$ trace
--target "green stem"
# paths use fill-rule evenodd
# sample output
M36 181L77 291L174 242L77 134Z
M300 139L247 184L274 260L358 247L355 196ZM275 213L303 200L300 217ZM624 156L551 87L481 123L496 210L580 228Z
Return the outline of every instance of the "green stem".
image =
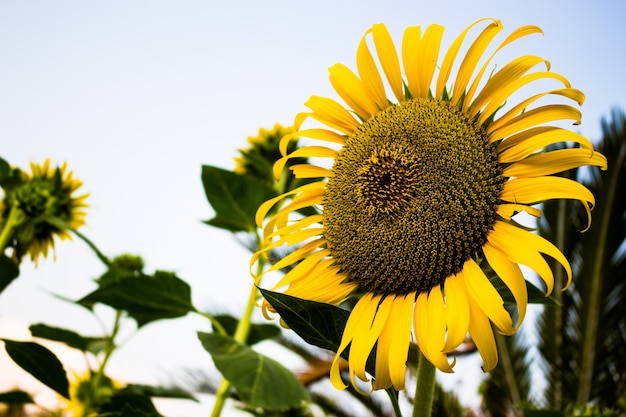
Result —
M70 231L87 244L93 251L99 259L103 262L105 266L109 267L112 265L110 260L101 252L93 242L84 235L71 227L64 221L58 218L47 218L45 221L61 229L66 229Z
M88 417L94 406L98 408L100 407L98 393L103 375L104 376L107 363L116 347L115 343L115 339L119 331L122 312L116 311L115 320L111 334L107 337L104 357L90 384L91 389L89 394L85 400L85 405L82 417Z
M9 216L0 234L0 253L4 253L5 249L12 237L14 228L19 224L20 217L21 211L17 206L13 205L10 211Z
M256 303L257 287L253 283L247 305L242 317L239 321L233 337L235 341L242 343L246 342L251 326L251 319ZM223 378L221 381L216 394L216 401L212 412L211 417L219 417L222 411L229 393L231 385L227 379ZM263 258L259 258L257 265L257 276L261 274L264 268L264 262ZM257 234L257 240L259 238Z
M420 351L420 355L417 369L416 384L416 391L413 406L413 417L431 417L436 377L436 368Z
M514 406L521 404L521 397L515 374L515 372L509 349L504 336L496 331L494 334L499 357L499 361L501 364L505 379L506 386L509 392L509 397Z

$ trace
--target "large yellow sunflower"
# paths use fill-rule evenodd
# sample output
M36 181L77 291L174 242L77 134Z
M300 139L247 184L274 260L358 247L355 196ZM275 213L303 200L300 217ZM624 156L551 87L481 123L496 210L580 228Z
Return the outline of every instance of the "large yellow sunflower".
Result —
M28 253L32 261L37 261L40 256L46 257L49 249L54 250L54 243L55 237L62 239L71 239L71 235L67 227L78 230L84 223L87 194L75 195L77 190L82 186L82 182L73 176L72 172L67 170L67 164L63 163L60 167L52 167L49 158L42 164L31 163L31 174L22 171L21 180L16 184L4 188L4 197L0 204L0 225L4 229L9 225L10 229L10 244L15 250L14 255L18 260Z
M522 37L542 31L531 25L516 29L488 55L486 50L503 27L499 20L483 19L465 29L439 61L443 26L406 28L401 46L401 62L386 26L378 23L369 29L358 46L356 73L339 63L330 68L330 82L347 107L330 98L313 96L305 103L312 111L298 114L295 121L296 132L281 139L284 157L274 165L278 174L288 159L296 157L331 158L332 168L303 163L292 167L295 176L305 178L325 177L264 203L256 214L259 227L265 220L262 246L255 258L285 244L295 248L265 272L296 264L274 288L287 286L286 295L335 304L354 294L361 295L350 315L330 375L335 387L345 388L339 372L339 355L349 346L349 379L369 380L364 367L372 349L377 349L373 389L404 387L407 353L412 334L425 357L443 372L452 372L455 361L447 356L470 334L480 352L486 372L498 363L492 324L503 334L512 335L524 320L528 295L520 264L535 270L551 293L554 276L543 255L548 255L562 265L571 281L571 265L553 244L512 220L514 215L523 211L538 218L542 212L533 206L548 199L577 199L590 211L595 197L580 183L552 174L585 165L606 166L606 160L582 135L548 123L569 120L580 124L581 112L570 105L559 103L537 104L547 96L581 104L585 96L560 75L549 71L548 61L533 55L520 56L497 70L491 59L504 47ZM483 271L491 268L509 289L516 301L517 315L511 315L504 307L502 298ZM557 83L557 88L516 100L528 86L539 80ZM297 136L323 142L285 154L288 143ZM485 25L460 60L456 59L469 31L477 25ZM548 151L551 145L561 142L575 142L578 147ZM321 208L321 214L301 216L298 212L307 207ZM303 128L303 122L312 118L323 126ZM265 221L272 207L277 210ZM452 81L453 66L457 75Z

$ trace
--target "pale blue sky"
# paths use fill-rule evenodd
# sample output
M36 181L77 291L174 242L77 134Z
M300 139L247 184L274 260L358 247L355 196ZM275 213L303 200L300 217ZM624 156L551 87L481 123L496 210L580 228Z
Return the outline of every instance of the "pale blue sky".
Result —
M292 1L164 1L146 0L93 2L79 1L0 1L0 156L21 167L48 157L59 163L65 160L85 185L83 190L91 193L87 225L83 230L106 254L137 253L146 259L149 271L157 268L175 271L192 286L194 302L199 307L219 306L236 313L244 308L249 284L248 255L229 234L203 226L200 221L212 216L199 179L202 163L232 168L236 150L261 127L271 127L276 121L288 126L311 94L335 97L327 79L327 68L338 61L354 68L356 48L362 35L374 23L385 22L397 41L406 26L436 23L446 25L445 46L469 24L482 17L500 18L507 33L519 26L533 24L542 27L546 35L529 37L508 48L514 56L536 53L552 62L552 70L562 74L586 94L582 124L577 129L594 140L600 136L600 121L614 105L626 108L625 2L619 1L544 0L516 1ZM94 288L90 280L104 270L81 241L58 246L57 261L43 261L36 270L26 261L20 278L0 297L0 319L44 322L88 332L94 324L86 314L51 297L48 292L78 298ZM195 331L208 329L203 321L191 318L148 326L115 356L111 367L123 368L130 378L159 379L182 366L211 366L196 340ZM137 357L145 348L154 351L153 355Z

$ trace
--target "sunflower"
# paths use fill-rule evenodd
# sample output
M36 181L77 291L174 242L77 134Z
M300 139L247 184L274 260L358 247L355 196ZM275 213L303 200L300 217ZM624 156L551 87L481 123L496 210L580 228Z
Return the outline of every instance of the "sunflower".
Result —
M27 253L35 263L40 256L46 257L49 249L54 250L54 238L72 239L68 228L77 229L84 224L85 211L87 194L75 196L76 190L82 186L82 182L73 177L73 173L67 170L67 164L63 163L60 167L51 167L49 158L42 165L31 163L31 175L22 171L20 180L6 187L4 199L0 203L0 223L5 230L8 226L12 228L12 236L9 243L15 250L14 255L19 260Z
M553 273L543 255L552 257L564 268L571 281L571 266L559 250L552 244L512 218L521 211L538 218L542 213L535 205L550 199L577 199L585 206L589 216L595 197L580 183L554 174L588 164L606 168L606 160L584 136L553 124L567 119L579 125L582 113L566 103L536 104L544 97L582 104L585 96L560 75L549 71L549 62L535 55L522 56L493 71L491 61L501 49L520 38L543 31L536 26L524 26L514 31L487 56L486 50L503 27L498 20L481 19L459 34L439 63L443 27L436 25L406 28L401 45L401 63L390 34L383 24L374 24L364 36L357 49L357 74L341 63L329 68L331 84L346 106L330 98L313 96L304 104L311 110L295 116L295 132L280 141L284 156L273 167L279 173L288 160L295 157L330 158L332 164L301 164L290 167L298 178L325 177L268 201L259 208L256 222L264 228L262 246L252 261L285 244L294 248L264 273L295 264L273 288L286 287L286 295L337 305L351 296L359 298L350 314L331 371L331 380L337 388L346 388L339 371L340 354L349 347L349 373L351 382L370 380L364 369L369 356L375 349L376 360L373 389L404 388L407 354L412 335L424 356L441 371L452 372L456 360L448 355L470 335L481 355L484 372L492 369L498 361L492 325L504 335L513 335L524 319L529 296L520 264L530 268L545 282L547 294L553 290ZM517 310L510 313L487 275L497 275L513 294ZM485 27L468 46L452 83L451 73L469 31L477 25ZM557 88L515 100L527 86L537 81L557 83ZM286 153L288 143L297 136L321 142ZM572 141L578 146L550 151L552 144ZM322 208L315 214L303 216L303 208ZM316 126L303 128L304 120L317 122Z

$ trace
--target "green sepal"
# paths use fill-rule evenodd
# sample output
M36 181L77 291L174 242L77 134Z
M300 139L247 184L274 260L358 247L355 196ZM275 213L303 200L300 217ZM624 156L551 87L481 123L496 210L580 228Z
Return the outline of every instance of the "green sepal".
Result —
M19 267L12 259L1 253L0 254L0 294L8 287L8 285L12 282L19 276Z
M62 364L56 356L49 350L45 347L34 342L30 342L16 341L8 339L0 339L4 342L6 351L10 358L19 366L45 385L49 387L65 398L69 399L69 382L65 371Z
M247 345L251 346L264 340L271 339L277 336L281 333L281 329L277 326L269 323L252 323L250 326L250 330L246 342ZM212 317L219 322L227 333L231 336L234 336L239 320L231 315L224 314L222 315L216 315Z
M216 333L205 333L199 332L198 336L205 350L211 355L216 367L235 389L243 402L252 407L272 411L284 411L301 406L305 402L309 400L309 393L291 372L278 362L259 353L227 336Z
M29 326L29 329L33 337L42 338L63 343L72 348L77 349L83 352L88 352L95 354L102 352L105 346L105 338L99 337L87 337L70 330L46 325L46 324L39 323Z
M188 313L196 310L191 301L191 288L187 283L170 272L156 271L153 276L144 275L124 278L106 285L102 286L76 302L77 303L91 309L95 303L101 303L118 310L126 311L137 323L138 328L155 320L183 317Z
M244 231L253 232L257 228L255 220L256 211L261 204L277 195L276 191L266 183L250 176L242 175L213 166L203 165L201 175L206 197L215 212L215 217L205 222L206 224L234 232Z

